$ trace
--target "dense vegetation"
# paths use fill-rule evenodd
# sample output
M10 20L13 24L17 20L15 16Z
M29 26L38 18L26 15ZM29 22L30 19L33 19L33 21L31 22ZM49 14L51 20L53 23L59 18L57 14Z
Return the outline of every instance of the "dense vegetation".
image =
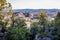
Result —
M41 10L41 12L38 16L37 14L37 18L39 19L39 22L35 22L31 24L31 28L29 29L26 28L26 26L25 22L17 17L16 14L13 13L12 8L11 8L8 13L4 14L6 13L0 12L0 40L60 40L60 12L57 13L57 16L56 16L54 21L49 22L46 18L48 17L46 13L45 14L44 10ZM3 7L2 6L6 4L6 0L2 1L4 0L0 0L1 5L0 8L1 11ZM11 7L11 4L9 2L9 7ZM7 16L7 19L4 17ZM10 16L8 19L9 14ZM11 22L11 23L10 24L10 22Z

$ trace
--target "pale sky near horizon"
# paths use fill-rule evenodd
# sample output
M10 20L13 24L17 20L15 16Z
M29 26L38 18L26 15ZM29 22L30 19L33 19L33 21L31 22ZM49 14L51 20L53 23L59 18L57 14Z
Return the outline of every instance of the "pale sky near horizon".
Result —
M7 2L10 2L12 4L12 8L15 9L60 9L60 0L7 0Z

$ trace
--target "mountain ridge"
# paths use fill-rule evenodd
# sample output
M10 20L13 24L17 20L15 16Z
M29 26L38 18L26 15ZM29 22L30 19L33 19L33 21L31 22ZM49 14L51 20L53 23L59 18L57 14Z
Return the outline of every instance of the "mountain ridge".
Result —
M20 12L27 13L39 14L41 9L14 9L13 12L15 13L18 12L16 13ZM42 9L49 15L47 16L55 17L57 12L60 12L60 9Z

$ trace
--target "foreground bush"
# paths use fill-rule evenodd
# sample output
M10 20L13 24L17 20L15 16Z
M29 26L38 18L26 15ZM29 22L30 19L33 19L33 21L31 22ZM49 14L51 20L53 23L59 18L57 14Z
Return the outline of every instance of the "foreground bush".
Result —
M5 39L10 40L25 40L29 39L29 34L30 36L29 30L24 27L18 28L20 27L13 27L9 28L9 30L7 32L7 38Z

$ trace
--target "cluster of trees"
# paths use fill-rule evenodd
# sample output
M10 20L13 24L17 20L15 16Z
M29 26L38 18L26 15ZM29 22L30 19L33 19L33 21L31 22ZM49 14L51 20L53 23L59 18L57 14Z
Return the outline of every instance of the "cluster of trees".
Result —
M17 16L16 15L12 13L13 14L9 14L9 15L13 15L11 18L12 23L10 27L7 29L7 33L5 37L6 40L60 40L59 36L60 38L60 13L59 11L55 19L55 20L50 22L46 20L47 16L46 13L41 14L43 13L41 13L39 16L38 14L39 22L36 22L31 24L31 28L29 29L28 29L25 27L26 25L23 20L22 20L18 18L16 18ZM0 21L0 25L1 25L3 29L2 29L3 31L5 27L6 29L6 22L4 22ZM11 13L11 12L10 11L10 13ZM1 17L2 17L2 16L1 15ZM5 25L4 26L4 24L5 24Z
M54 21L49 22L47 19L47 14L44 12L44 10L41 10L41 13L37 17L39 19L39 22L35 22L31 24L31 28L29 29L26 28L26 25L24 21L18 18L16 15L16 14L13 13L12 9L11 10L10 9L8 13L6 13L6 15L7 17L10 16L9 18L6 19L3 18L5 17L4 13L0 12L0 40L60 40L59 36L60 37L60 12L57 13L57 15ZM0 4L1 4L0 10L2 10L1 6L2 7L2 5L5 5L6 2L6 0L3 1L3 0L0 0ZM10 26L9 26L9 20L11 23L10 23ZM11 4L8 6L11 7ZM2 35L1 35L2 32ZM1 38L1 37L3 37ZM9 27L8 26L9 26ZM7 28L8 27L8 28Z
M45 12L44 11L42 12L41 13L38 17L40 19L38 23L33 23L31 29L33 36L35 39L36 40L60 40L60 37L59 39L60 35L60 12L58 12L56 18L55 16L55 20L50 22L47 20L46 21L47 16Z

